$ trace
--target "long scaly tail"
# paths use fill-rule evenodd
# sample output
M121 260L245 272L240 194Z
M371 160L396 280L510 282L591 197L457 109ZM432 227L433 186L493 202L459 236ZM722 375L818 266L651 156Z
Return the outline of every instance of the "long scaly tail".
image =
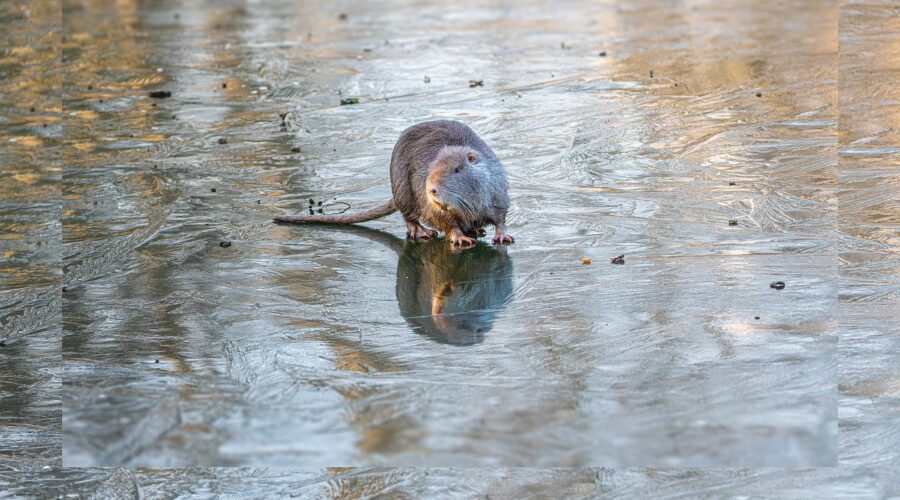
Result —
M369 210L345 215L294 215L278 216L274 218L274 222L297 223L345 224L353 224L377 219L391 214L397 210L393 198Z

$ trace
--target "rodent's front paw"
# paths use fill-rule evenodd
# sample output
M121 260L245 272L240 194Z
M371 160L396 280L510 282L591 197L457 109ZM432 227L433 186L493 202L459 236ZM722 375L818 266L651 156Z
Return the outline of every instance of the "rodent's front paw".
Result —
M494 236L492 240L493 244L513 244L515 241L514 237L508 234L501 233Z

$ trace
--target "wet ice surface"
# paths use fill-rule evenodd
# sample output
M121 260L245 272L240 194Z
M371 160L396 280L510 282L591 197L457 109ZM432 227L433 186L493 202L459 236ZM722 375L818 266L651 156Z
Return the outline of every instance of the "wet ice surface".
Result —
M104 465L448 465L809 467L837 464L837 213L836 12L795 4L616 7L586 3L557 11L536 4L504 8L479 3L464 13L446 7L285 4L192 6L160 3L138 9L65 6L66 158L63 180L64 316L63 460L67 466ZM443 245L405 243L399 215L353 230L273 225L272 215L308 210L309 199L367 207L390 196L387 163L394 142L404 127L432 118L454 118L470 124L504 161L509 173L513 205L508 223L518 242L505 250L482 247L457 257ZM431 317L436 293L449 309L467 314ZM145 97L158 88L172 91L169 100ZM359 97L358 105L339 106L345 97ZM788 283L780 292L768 287L776 279ZM625 253L624 266L608 261Z
M109 469L70 468L39 478L42 494L95 495L99 498L160 498L214 498L223 497L260 498L284 497L315 498L595 498L691 498L708 495L712 491L752 498L893 498L900 490L890 484L896 469L883 468L861 471L850 468L821 468L798 470L754 470L698 469L683 470L550 468L546 469L522 468L507 469L343 468L298 470L253 468ZM18 493L37 483L33 475L21 475L22 479L12 491Z
M756 496L881 498L898 496L896 207L898 9L891 1L841 3L841 54L837 57L836 13L801 4L675 8L575 5L570 13L531 7L476 6L465 14L433 8L409 23L421 6L206 6L195 11L176 4L65 7L65 129L68 139L61 163L53 150L61 134L58 4L40 1L2 5L0 68L0 253L0 493L16 495L93 494L103 497L391 495L396 497L697 496L714 491ZM309 198L347 201L361 208L387 197L387 157L400 129L435 116L470 122L505 161L512 181L514 246L501 253L486 247L455 256L435 244L407 245L398 216L355 230L272 226L270 215L305 210ZM662 469L131 469L60 469L60 379L65 379L65 464L359 465L667 465ZM842 467L799 470L684 469L692 465L833 465L839 454ZM447 318L428 315L435 290L445 310L480 301L488 307ZM60 214L65 226L65 294L60 299ZM61 304L65 321L65 377L60 376ZM164 87L175 95L154 105L144 94ZM361 105L338 107L345 96L360 97ZM766 287L776 278L788 283L780 293ZM469 89L469 79L484 79L485 87ZM625 252L624 267L606 263ZM290 111L283 133L277 113Z
M840 430L839 450L842 465L896 465L900 457L900 339L900 288L898 246L900 242L900 128L900 91L895 82L900 63L900 6L895 2L847 2L841 10L841 51L839 60L841 72L839 175L840 285L838 314L840 319L840 369L838 378Z
M26 6L9 2L0 6L0 163L0 472L36 470L61 464L61 368L60 289L60 183L61 167L52 151L60 142L61 81L58 65L61 30L57 9L44 5L34 5L23 15Z

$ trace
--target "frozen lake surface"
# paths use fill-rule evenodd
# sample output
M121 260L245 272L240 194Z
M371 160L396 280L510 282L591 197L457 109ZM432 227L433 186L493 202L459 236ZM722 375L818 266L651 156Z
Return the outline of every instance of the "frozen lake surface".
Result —
M97 491L165 497L189 490L198 494L462 496L696 495L721 486L745 495L850 493L891 495L900 446L897 191L900 175L897 10L890 2L846 3L839 9L816 2L729 2L599 2L432 5L416 2L267 2L64 4L61 28L48 5L34 4L27 24L11 6L0 20L11 47L47 42L0 60L9 82L0 94L4 133L0 242L4 254L0 313L6 345L0 349L0 484L15 484L19 491ZM452 252L447 241L407 242L400 214L356 228L275 225L275 214L365 209L391 197L387 161L402 129L438 117L460 120L474 128L504 162L510 179L512 246ZM288 467L294 469L74 470L59 467ZM540 470L486 469L482 471L381 469L395 466L544 467Z

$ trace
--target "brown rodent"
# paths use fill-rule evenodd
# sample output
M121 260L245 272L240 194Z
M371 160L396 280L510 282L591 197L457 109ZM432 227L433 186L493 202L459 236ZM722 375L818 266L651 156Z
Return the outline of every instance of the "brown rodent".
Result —
M425 228L421 223L445 233L453 245L466 247L474 245L478 235L484 234L483 226L491 224L495 227L494 244L514 243L514 238L506 233L505 220L509 204L508 185L504 168L494 153L474 131L466 125L457 121L437 120L418 124L408 128L402 133L393 150L390 168L393 199L367 211L346 215L316 215L280 216L275 218L275 222L350 224L381 218L399 210L405 219L408 238L428 238L437 236L437 232Z

